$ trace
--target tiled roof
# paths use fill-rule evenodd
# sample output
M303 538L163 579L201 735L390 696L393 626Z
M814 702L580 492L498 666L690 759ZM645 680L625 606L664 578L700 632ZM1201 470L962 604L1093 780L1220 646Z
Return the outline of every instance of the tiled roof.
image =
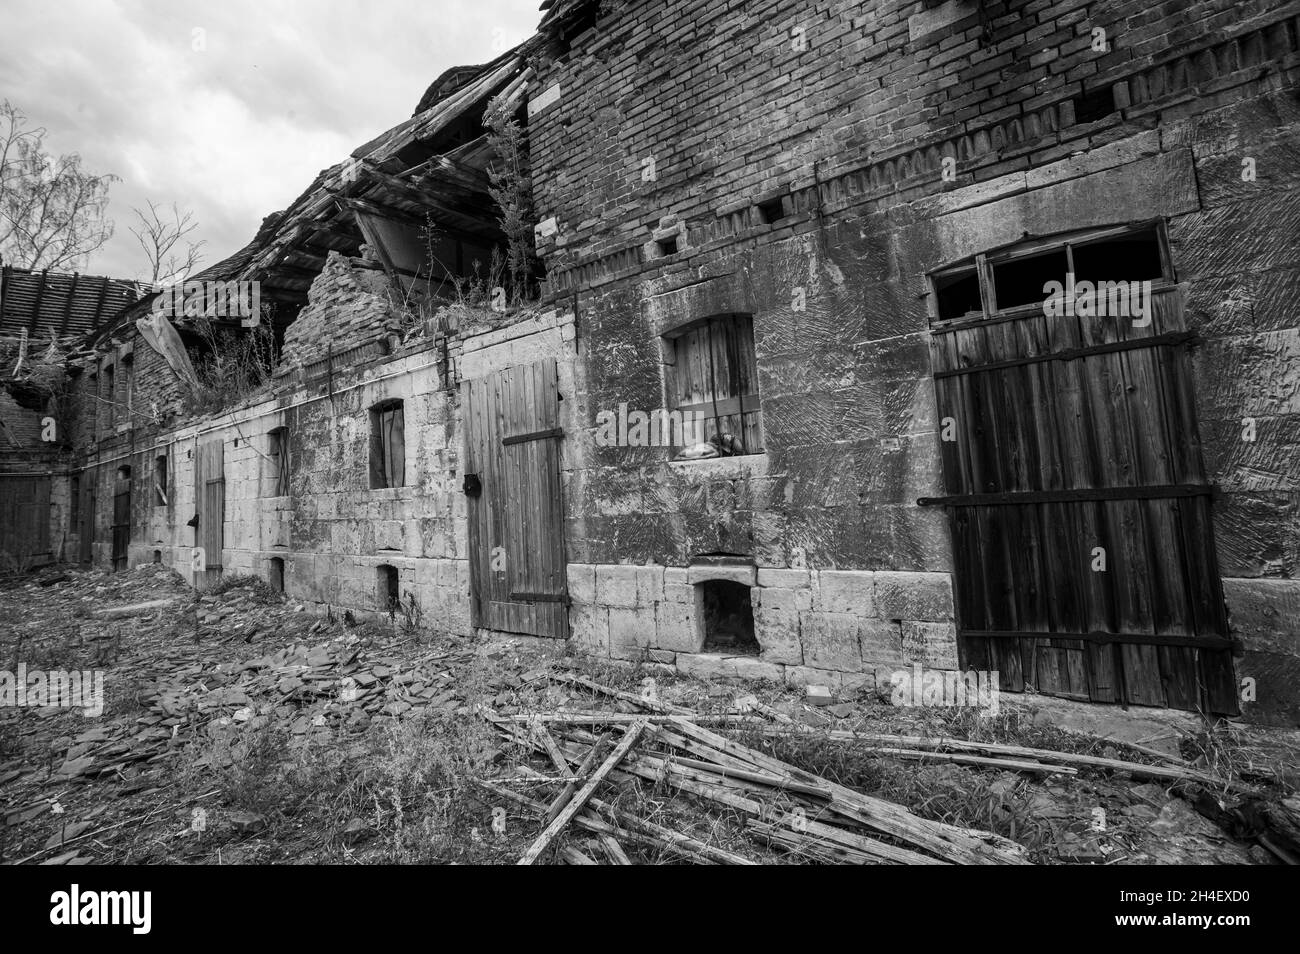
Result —
M102 327L139 298L141 291L135 282L98 276L39 271L4 265L0 270L0 335L13 336L26 329L30 338L46 338L52 333L61 337L82 337Z

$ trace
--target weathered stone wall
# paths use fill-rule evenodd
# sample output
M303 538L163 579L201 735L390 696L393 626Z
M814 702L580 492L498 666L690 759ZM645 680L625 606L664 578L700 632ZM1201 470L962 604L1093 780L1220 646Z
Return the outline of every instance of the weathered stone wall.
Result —
M1244 641L1237 675L1258 681L1246 717L1279 723L1300 721L1300 619L1287 610L1300 594L1300 442L1296 438L1300 367L1296 212L1300 182L1300 4L1209 0L1155 10L1139 2L1058 2L967 4L773 1L733 6L687 0L620 5L538 77L549 103L530 117L539 215L556 223L540 244L554 288L579 294L580 399L586 430L573 443L566 493L571 561L615 574L680 573L700 554L724 552L753 557L759 571L809 572L810 585L769 601L761 584L753 597L763 656L731 665L858 670L847 634L852 617L862 672L914 657L876 634L913 623L911 647L951 628L952 608L916 617L818 610L823 573L859 573L922 593L951 571L949 534L942 514L915 506L917 497L943 494L930 367L927 271L1032 236L1153 218L1164 219L1191 329L1205 340L1192 352L1206 472L1226 493L1216 504L1216 541L1233 633ZM753 315L765 435L763 457L671 464L666 449L597 446L596 415L620 405L650 409L670 404L659 344L664 331L684 321L732 311ZM574 607L575 631L599 650L623 656L631 644L689 663L690 600L605 601L596 595ZM784 216L773 223L756 206L777 197ZM798 636L779 662L778 631ZM1257 420L1256 441L1241 440L1246 417ZM654 241L670 235L678 244L667 254ZM1100 27L1107 49L1092 46Z

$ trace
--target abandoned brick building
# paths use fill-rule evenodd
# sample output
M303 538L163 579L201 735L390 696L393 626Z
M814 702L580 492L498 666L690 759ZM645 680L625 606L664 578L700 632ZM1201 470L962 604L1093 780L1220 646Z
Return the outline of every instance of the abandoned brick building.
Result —
M999 671L1002 687L1094 701L1205 710L1285 725L1300 722L1300 261L1300 4L1251 0L993 0L550 1L535 37L492 63L443 73L409 119L326 172L286 211L269 217L249 246L198 279L259 283L265 336L278 358L270 383L205 410L187 396L198 335L187 313L159 321L150 298L130 305L94 335L95 357L74 368L64 469L52 476L49 538L55 557L124 565L161 559L201 584L232 572L260 574L310 606L413 613L430 628L561 637L598 655L670 663L686 671L867 688L910 665ZM525 304L466 296L513 227L492 196L508 155L488 116L515 116L524 131L540 292Z

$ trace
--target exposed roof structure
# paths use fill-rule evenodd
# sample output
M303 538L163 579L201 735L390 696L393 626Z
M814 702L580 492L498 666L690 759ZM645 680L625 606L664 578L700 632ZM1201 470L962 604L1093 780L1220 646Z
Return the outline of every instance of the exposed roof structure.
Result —
M103 327L140 298L141 289L135 282L96 276L38 271L5 265L0 270L0 336L17 336L25 329L30 338L47 338L52 334L62 338L86 336Z
M503 239L496 222L487 169L494 152L483 129L483 114L494 97L508 110L519 108L533 74L524 61L540 40L536 36L488 64L448 68L429 86L412 117L357 148L348 159L322 172L285 211L266 216L256 236L242 250L190 277L190 281L259 281L263 300L279 301L292 309L306 302L307 292L332 250L353 258L360 256L363 244L377 245L373 224L377 219L417 228L434 219L439 232L481 247L493 247ZM137 315L153 296L148 294L138 299L138 307L119 311L118 321L105 321L79 329L93 334L92 345L102 341Z
M359 216L367 215L418 226L433 216L441 231L490 246L502 238L492 214L486 169L492 153L482 126L483 113L493 96L512 106L521 102L531 72L524 63L526 44L481 67L462 67L445 72L426 94L416 115L356 149L349 159L321 172L310 186L254 244L246 265L225 278L261 281L264 297L300 304L331 250L356 257L367 240Z

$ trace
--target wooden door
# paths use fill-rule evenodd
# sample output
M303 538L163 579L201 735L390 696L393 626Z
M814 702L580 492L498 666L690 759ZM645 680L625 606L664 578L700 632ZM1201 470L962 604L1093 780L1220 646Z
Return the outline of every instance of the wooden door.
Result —
M559 450L563 432L559 425L557 369L554 359L501 371L486 378L462 383L466 422L465 474L471 483L473 474L481 489L468 497L470 565L474 625L490 629L548 637L568 638L567 587Z
M196 452L195 483L196 512L200 520L195 530L195 546L203 548L204 570L195 570L195 581L211 583L219 581L222 571L222 559L224 519L224 442L218 438L199 444Z
M38 477L0 477L0 554L12 559L18 567L25 569L51 562L49 523L50 478Z
M79 558L81 563L93 563L93 550L95 523L96 475L95 469L89 468L82 472L80 482L79 531Z
M115 572L127 569L129 562L129 552L131 509L131 491L130 478L119 478L115 481L112 532L112 563Z
M948 497L921 502L947 506L952 530L959 643L965 668L999 671L1002 689L1036 691L1082 699L1235 713L1237 708L1228 629L1213 535L1212 492L1202 464L1183 311L1177 287L1156 289L1149 325L1095 316L1046 317L1042 311L936 326L931 341L939 419L955 431L940 443Z

